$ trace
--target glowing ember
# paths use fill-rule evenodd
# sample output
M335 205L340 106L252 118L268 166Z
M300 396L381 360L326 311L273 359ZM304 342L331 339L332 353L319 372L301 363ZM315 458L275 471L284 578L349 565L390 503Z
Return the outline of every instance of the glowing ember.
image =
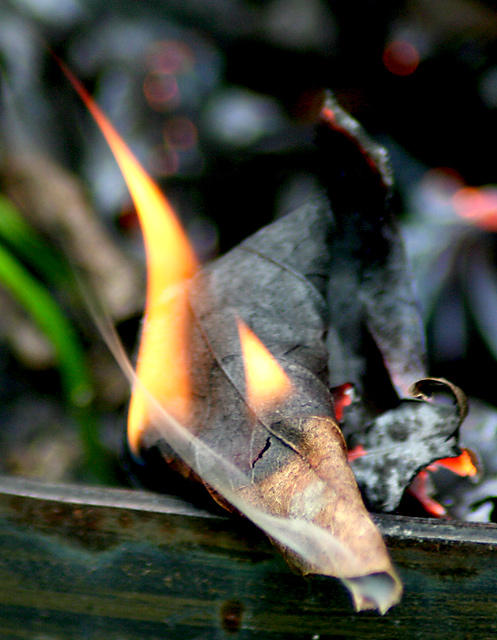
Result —
M436 517L442 517L447 515L446 509L438 502L430 496L431 487L430 483L429 472L436 472L441 466L462 477L473 477L477 475L479 469L475 466L473 454L468 449L463 449L462 454L456 457L439 459L418 473L409 487L409 492L418 499L428 513Z
M334 401L335 417L338 422L342 421L344 413L346 407L351 405L354 400L355 394L354 386L350 383L346 383L333 389L332 390L333 399Z
M386 47L383 53L383 63L387 70L393 74L399 76L407 76L412 74L417 68L419 64L419 53L415 46L411 43L405 40L394 40Z
M238 327L244 362L248 403L257 410L276 404L281 401L290 394L292 386L286 374L278 363L259 339L247 326L242 320L238 319Z
M446 509L438 502L430 496L429 477L428 471L422 470L416 476L409 487L408 491L417 498L427 512L435 517L443 517L447 515Z
M105 116L83 87L64 64L59 63L93 116L106 139L124 176L136 208L144 236L148 269L146 320L139 351L137 375L140 384L133 391L128 420L128 438L131 450L137 454L140 442L140 437L149 417L148 398L149 393L178 419L185 420L188 416L190 405L189 357L187 304L184 283L196 270L197 264L187 239L168 202L158 188L148 176Z
M354 447L353 448L348 450L347 455L349 463L367 454L367 452L362 445L363 444L359 444Z
M478 474L478 470L474 463L474 460L471 453L466 449L464 449L461 455L453 458L448 458L440 459L428 467L431 472L441 466L462 477L468 476L473 477Z

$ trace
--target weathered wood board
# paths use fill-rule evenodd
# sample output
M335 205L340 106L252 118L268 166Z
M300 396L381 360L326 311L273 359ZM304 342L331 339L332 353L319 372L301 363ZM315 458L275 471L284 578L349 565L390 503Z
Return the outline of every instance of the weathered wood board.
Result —
M347 593L336 580L320 577L305 579L292 573L261 532L242 519L224 518L201 512L175 499L146 492L53 485L6 477L0 479L0 638L48 640L121 640L316 639L354 638L361 639L438 638L486 640L497 636L497 526L383 516L376 517L406 588L402 603L382 617L374 613L353 614Z

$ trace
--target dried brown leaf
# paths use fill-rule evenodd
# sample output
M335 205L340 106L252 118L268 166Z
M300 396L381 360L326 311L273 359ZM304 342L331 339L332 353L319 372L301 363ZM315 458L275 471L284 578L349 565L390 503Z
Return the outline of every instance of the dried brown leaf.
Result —
M191 435L190 454L181 448L159 419L145 430L143 447L162 446L169 462L178 465L174 452L192 468L199 477L236 508L262 527L300 571L334 576L343 580L351 590L357 609L376 608L383 612L399 600L401 589L381 536L369 517L348 464L344 439L334 419L333 401L327 385L327 355L324 339L326 328L326 309L324 294L329 259L325 244L332 229L332 218L325 198L318 198L293 213L263 229L206 269L190 284L191 324L192 330L194 413L186 427ZM271 352L290 379L294 392L276 406L254 407L247 401L244 365L236 321L241 316ZM370 593L368 576L376 576L381 587L376 594Z

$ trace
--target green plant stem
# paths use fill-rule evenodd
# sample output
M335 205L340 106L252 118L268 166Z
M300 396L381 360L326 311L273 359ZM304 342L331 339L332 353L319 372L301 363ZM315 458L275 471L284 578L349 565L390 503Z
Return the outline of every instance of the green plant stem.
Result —
M0 236L15 252L24 262L32 267L35 273L39 274L48 282L54 285L59 289L68 288L74 288L75 280L66 263L60 256L30 225L9 199L0 194Z
M79 423L82 440L91 470L103 479L102 474L109 476L105 471L105 452L98 438L95 415L91 407L93 396L93 388L82 348L77 335L59 307L44 287L4 246L0 245L0 282L20 304L50 341L54 348L57 357L63 391L67 401Z

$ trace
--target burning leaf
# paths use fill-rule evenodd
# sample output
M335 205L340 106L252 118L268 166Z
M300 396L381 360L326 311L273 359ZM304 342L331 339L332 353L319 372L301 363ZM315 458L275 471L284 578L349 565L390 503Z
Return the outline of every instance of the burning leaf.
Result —
M348 465L345 442L333 418L332 397L326 385L326 350L323 342L325 306L321 282L328 272L326 242L332 221L326 201L320 200L264 230L185 284L195 264L168 206L96 105L66 68L67 74L101 127L125 175L143 224L149 264L146 319L137 375L132 372L114 335L104 328L109 344L134 383L128 432L132 451L158 445L167 461L175 460L186 475L185 464L218 494L264 529L302 573L323 573L341 578L351 591L357 609L378 608L382 613L399 600L401 589L381 536L367 513ZM279 397L268 397L265 387L277 377ZM194 368L191 376L184 366L188 356ZM174 236L170 252L163 245ZM277 359L276 367L268 351Z
M202 447L194 463L188 463L203 480L258 524L265 517L277 518L284 528L297 523L306 530L317 530L327 537L326 546L317 546L308 533L298 551L286 534L263 527L291 562L303 572L338 576L351 588L357 608L387 609L400 597L400 587L382 540L364 505L348 463L345 441L334 419L332 396L327 385L327 355L324 341L326 309L323 286L328 270L327 240L332 228L332 218L325 199L319 198L263 229L195 276L189 287L191 340L194 368L191 382L195 408L187 427L195 437L191 448ZM159 447L169 464L181 465L174 453L179 451L165 430L151 424L143 431L142 448ZM210 475L215 467L212 451L229 466L227 484L213 481ZM275 386L276 398L267 395L268 388ZM254 394L254 388L263 386L263 396ZM369 590L372 581L378 587L373 594Z
M332 215L328 199L322 195L255 234L189 280L195 264L170 211L94 104L88 104L117 156L135 199L144 195L156 204L148 220L149 201L136 202L144 228L150 269L146 317L137 375L129 372L135 383L130 414L130 446L134 455L155 449L182 474L200 478L224 506L228 502L263 528L290 561L304 573L317 573L339 577L350 589L357 609L378 608L382 613L399 600L401 588L382 539L367 512L347 460L347 446L335 418L330 382L336 387L352 381L361 391L365 386L361 368L357 366L364 354L361 333L366 329L377 346L396 390L402 395L423 370L422 340L401 248L390 217L385 214L391 183L384 152L366 139L357 124L344 115L329 101L323 113L324 131L337 136L345 154L335 154L335 165L345 163L345 184L339 184ZM431 429L436 422L428 404L419 400L414 415ZM173 233L176 240L170 251L176 258L165 263L163 243ZM350 304L349 324L335 310L347 311ZM324 342L327 332L336 340L332 348ZM391 409L396 415L406 406L405 402ZM159 210L169 214L164 227ZM349 382L344 375L350 370L354 374ZM108 342L120 352L111 336ZM176 386L175 378L188 382Z

